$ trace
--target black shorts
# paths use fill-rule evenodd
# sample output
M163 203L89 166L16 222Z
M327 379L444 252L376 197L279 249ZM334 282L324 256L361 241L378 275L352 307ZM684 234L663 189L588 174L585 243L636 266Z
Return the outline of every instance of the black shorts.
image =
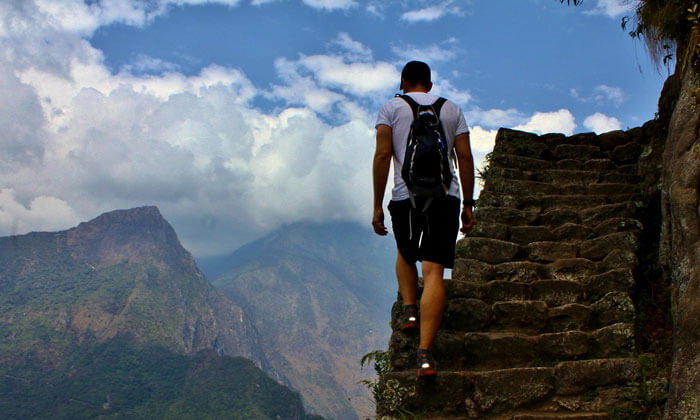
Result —
M414 263L419 260L433 262L443 265L446 269L454 266L456 243L459 227L459 219L460 203L459 199L453 196L448 195L441 197L434 198L425 213L421 213L422 203L417 201L415 210L409 199L398 201L390 201L388 208L392 222L392 226L398 249L404 259L409 263Z

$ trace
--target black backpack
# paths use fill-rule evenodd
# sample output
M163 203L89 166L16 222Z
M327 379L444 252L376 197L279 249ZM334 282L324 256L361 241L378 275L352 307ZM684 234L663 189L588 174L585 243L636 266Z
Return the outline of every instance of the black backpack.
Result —
M406 151L401 171L401 175L407 186L413 207L416 207L416 198L426 197L425 204L423 210L427 209L433 197L439 197L447 194L452 180L451 164L449 158L447 140L440 119L440 110L447 99L440 97L431 105L421 105L408 95L398 95L411 107L414 118L408 135Z

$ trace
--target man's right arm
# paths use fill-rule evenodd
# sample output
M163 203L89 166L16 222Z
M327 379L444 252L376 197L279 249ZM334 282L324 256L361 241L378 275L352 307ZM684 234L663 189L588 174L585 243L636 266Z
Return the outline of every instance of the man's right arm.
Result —
M373 163L373 189L374 189L372 226L377 234L382 236L387 235L388 232L384 224L383 202L385 189L387 184L393 151L392 136L392 129L389 125L379 124L377 128L375 153Z
M455 136L455 149L459 171L459 175L463 198L465 200L471 200L473 196L474 184L474 166L469 137L469 132ZM462 227L460 231L467 234L471 229L474 223L474 219L472 209L472 205L463 205L461 217L462 223Z

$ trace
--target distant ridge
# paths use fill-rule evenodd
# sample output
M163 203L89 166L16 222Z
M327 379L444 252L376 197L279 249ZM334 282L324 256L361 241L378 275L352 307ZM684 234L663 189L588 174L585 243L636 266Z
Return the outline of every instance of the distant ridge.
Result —
M229 256L199 261L216 286L241 305L253 321L267 359L283 380L301 393L307 407L328 418L349 419L373 416L374 408L368 391L357 381L370 377L373 371L370 367L360 370L360 358L370 351L386 348L389 336L390 307L396 296L396 285L393 273L394 243L391 238L380 238L369 229L352 222L336 222L320 223L300 222L283 226L264 237L241 248Z
M246 383L235 384L219 377L211 390L206 380L188 394L159 393L181 380L184 386L198 377L216 378L216 374L207 370L233 367L228 356L244 356L263 369L269 369L256 332L244 311L210 284L197 267L190 253L182 247L174 230L155 206L108 212L68 230L59 232L39 232L0 238L0 398L0 413L15 413L12 418L53 417L60 412L35 411L40 407L59 410L64 418L82 418L119 413L132 418L177 418L185 406L178 402L188 400L199 405L201 415L212 415L221 418L242 418L234 410L252 413L253 418L306 418L296 395L270 385L249 388ZM255 395L264 390L298 407L289 411L273 409ZM263 373L253 373L241 366L248 374L234 380L262 380ZM239 385L242 395L217 400L213 395L226 395ZM177 360L181 370L172 370L167 360ZM41 397L53 398L54 403L42 403ZM226 359L212 364L212 356ZM197 355L208 350L210 355L203 358ZM175 374L187 375L177 380Z

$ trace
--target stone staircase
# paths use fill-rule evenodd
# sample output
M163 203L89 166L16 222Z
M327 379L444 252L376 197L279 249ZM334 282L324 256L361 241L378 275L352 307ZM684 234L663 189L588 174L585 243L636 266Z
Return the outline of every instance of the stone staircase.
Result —
M566 137L557 133L541 136L501 128L484 177L485 183L475 211L476 225L472 233L458 242L456 265L451 279L445 279L447 301L443 321L433 348L439 372L434 378L417 378L414 358L418 337L395 329L390 342L390 371L381 377L377 399L378 418L413 418L440 419L465 418L529 420L560 419L590 420L640 417L630 417L644 381L640 358L635 355L635 309L631 295L635 286L634 270L642 225L640 215L645 209L636 165L644 143L633 137L640 131L613 132L598 136L591 133ZM392 311L392 321L396 319L401 306L400 297Z

